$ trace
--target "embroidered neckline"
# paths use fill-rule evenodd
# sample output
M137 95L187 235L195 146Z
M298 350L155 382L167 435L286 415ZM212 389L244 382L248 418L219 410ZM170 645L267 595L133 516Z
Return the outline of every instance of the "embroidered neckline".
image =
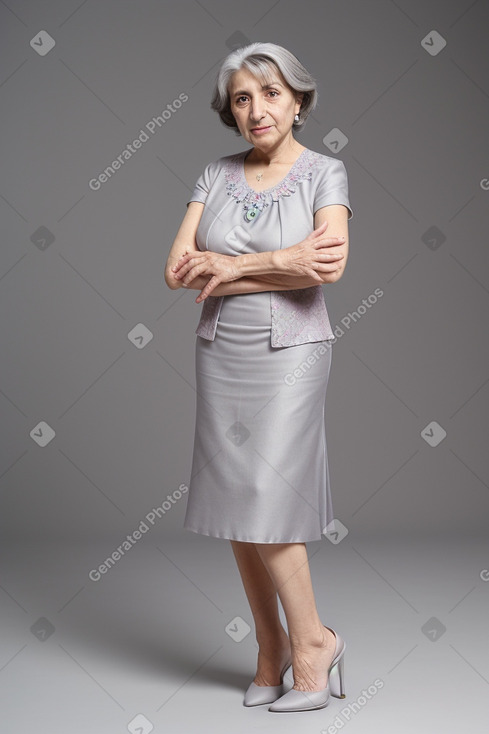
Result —
M231 156L225 171L225 175L227 194L233 197L237 204L243 202L245 211L251 208L262 210L283 196L289 196L296 191L297 184L304 180L310 180L312 176L312 168L318 159L320 155L305 147L284 178L275 185L267 189L257 192L251 188L246 179L244 169L244 160L249 150Z
M259 192L255 191L248 183L246 179L244 164L246 159L251 151L252 150L245 151L240 163L240 168L242 176L242 181L253 194L266 194L281 186L291 173L293 173L296 167L301 161L302 158L305 154L308 149L304 148L298 157L292 165L289 170L285 177L281 180L275 185Z

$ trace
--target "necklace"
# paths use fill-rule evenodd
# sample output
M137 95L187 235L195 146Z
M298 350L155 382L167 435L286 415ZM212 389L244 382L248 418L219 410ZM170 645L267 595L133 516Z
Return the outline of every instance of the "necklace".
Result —
M295 192L297 184L304 180L311 180L313 169L321 159L321 155L305 147L284 178L272 187L260 192L253 191L246 181L244 170L244 163L246 156L243 152L231 156L226 166L225 175L227 194L233 198L237 204L241 204L243 208L243 218L246 223L250 224L257 219L262 212L274 202L278 201L283 196L289 196Z
M261 172L256 174L255 177L257 181L261 181L262 178L264 174L264 171Z

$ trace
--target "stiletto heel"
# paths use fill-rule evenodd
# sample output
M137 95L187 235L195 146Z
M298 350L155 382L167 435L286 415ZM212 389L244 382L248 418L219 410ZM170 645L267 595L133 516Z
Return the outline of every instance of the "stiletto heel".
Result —
M334 666L330 669L329 674L330 693L334 697L342 699L346 697L344 678L344 653L343 655Z
M340 698L345 698L344 663L344 653L346 648L346 644L339 634L332 629L327 627L335 636L336 640L336 645L332 661L328 669L328 683L324 689L317 691L302 691L292 688L286 693L274 702L268 709L268 711L275 712L295 712L319 709L328 705L330 699L330 695Z

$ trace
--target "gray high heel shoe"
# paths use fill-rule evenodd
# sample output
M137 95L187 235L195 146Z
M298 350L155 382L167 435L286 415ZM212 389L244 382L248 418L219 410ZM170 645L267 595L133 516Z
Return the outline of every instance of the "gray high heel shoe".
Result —
M345 698L344 671L344 653L346 648L346 644L339 634L332 629L327 627L336 636L336 643L334 655L328 670L328 682L325 688L319 691L302 691L292 688L279 698L269 707L268 711L275 712L295 712L319 709L327 706L330 699L330 694L340 698Z
M283 694L283 678L285 673L292 664L292 661L289 661L282 670L280 678L281 676L282 684L275 686L260 686L252 682L245 693L243 704L245 706L255 706L273 702Z

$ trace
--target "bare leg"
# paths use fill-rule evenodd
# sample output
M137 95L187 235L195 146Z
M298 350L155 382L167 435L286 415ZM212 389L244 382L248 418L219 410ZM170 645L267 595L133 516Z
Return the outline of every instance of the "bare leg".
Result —
M291 648L288 636L282 625L278 610L277 591L270 576L257 551L254 543L230 540L232 547L254 619L256 632L256 639L259 646L257 673L254 679L255 685L268 686L275 686L281 683L281 672L291 657Z
M325 687L328 681L327 669L333 659L335 647L335 636L324 627L318 615L310 574L307 552L305 543L270 544L260 544L256 543L255 547L277 590L286 616L292 654L294 681L294 689L308 691L320 690Z

